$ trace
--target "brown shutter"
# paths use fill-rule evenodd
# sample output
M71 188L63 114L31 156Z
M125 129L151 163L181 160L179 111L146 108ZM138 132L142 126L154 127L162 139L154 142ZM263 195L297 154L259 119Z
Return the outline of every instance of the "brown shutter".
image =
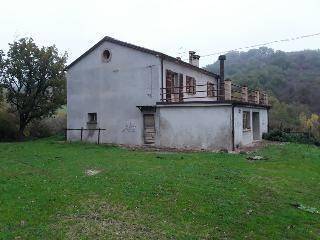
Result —
M179 76L179 101L182 102L183 100L183 74L180 73Z
M172 75L170 70L166 70L166 89L165 87L166 93L166 101L170 101L169 102L171 101L171 96L173 84L173 80L171 76Z
M192 83L193 81L193 94L196 94L196 81L194 77Z
M187 93L191 93L190 87L191 85L191 80L189 76L186 76L186 91Z

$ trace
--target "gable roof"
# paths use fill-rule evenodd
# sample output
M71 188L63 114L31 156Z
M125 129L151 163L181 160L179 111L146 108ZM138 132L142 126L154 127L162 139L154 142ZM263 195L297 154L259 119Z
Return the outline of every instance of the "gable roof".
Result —
M125 42L106 36L75 60L66 67L65 70L69 69L99 46L105 41L117 44L126 47L150 54L166 60L169 61L179 64L194 70L210 76L213 77L217 78L220 76L214 73L198 67L191 64L178 59L163 53L149 49L135 45Z

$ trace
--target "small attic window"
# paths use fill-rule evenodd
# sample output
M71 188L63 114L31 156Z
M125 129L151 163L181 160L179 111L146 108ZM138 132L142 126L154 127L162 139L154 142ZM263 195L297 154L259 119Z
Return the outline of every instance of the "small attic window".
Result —
M111 51L107 49L105 49L102 54L102 58L104 62L109 62L111 59Z

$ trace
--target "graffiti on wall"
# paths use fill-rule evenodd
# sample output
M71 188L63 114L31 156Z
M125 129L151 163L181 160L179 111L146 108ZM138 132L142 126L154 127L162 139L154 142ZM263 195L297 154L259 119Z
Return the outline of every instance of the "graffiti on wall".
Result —
M137 126L136 127L136 122L133 120L128 120L125 125L125 126L122 130L122 132L126 132L131 133L136 132Z

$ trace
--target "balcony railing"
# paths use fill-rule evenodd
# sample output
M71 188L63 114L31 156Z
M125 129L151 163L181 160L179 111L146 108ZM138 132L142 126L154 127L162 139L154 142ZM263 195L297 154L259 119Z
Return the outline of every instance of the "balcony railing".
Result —
M161 88L161 101L170 103L185 102L202 100L203 101L231 101L247 103L268 106L268 97L267 93L262 91L250 89L246 86L241 86L233 83L228 79L220 84L220 88L218 88L217 84L210 83L204 84L200 84L184 86L177 86Z

